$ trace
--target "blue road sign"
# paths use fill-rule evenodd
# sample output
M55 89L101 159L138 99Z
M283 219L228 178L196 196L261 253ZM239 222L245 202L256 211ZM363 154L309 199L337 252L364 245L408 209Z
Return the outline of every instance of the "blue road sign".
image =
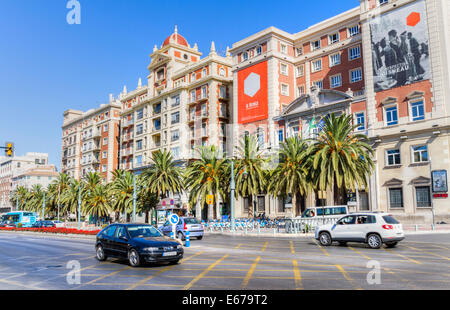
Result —
M171 214L169 218L169 222L173 225L177 225L179 221L179 219L178 215L174 214Z

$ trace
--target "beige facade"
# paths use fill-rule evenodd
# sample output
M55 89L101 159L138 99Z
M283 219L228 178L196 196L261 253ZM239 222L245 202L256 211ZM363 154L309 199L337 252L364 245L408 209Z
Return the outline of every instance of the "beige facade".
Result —
M62 150L61 171L76 179L82 179L87 173L95 171L100 173L104 182L108 182L112 180L112 172L118 168L118 162L117 158L118 150L118 143L119 125L120 119L119 114L121 106L117 100L110 95L110 103L101 105L99 108L90 110L86 112L71 110L67 110L64 114L64 122L62 128L63 133L62 138Z

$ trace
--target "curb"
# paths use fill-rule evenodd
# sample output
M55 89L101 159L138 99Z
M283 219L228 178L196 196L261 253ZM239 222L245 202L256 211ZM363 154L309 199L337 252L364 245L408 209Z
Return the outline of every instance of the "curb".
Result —
M26 236L31 236L42 237L47 238L47 237L51 238L68 239L79 239L90 240L94 240L96 239L96 235L86 235L66 234L42 233L32 232L28 232L8 231L0 231L0 233L19 235Z

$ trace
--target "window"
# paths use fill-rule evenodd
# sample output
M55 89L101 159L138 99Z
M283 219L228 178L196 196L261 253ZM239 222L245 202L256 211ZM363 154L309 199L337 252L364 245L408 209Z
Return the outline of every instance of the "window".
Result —
M219 97L222 98L227 98L227 87L223 85L222 84L219 88Z
M103 165L102 168L102 172L106 172L107 170L106 165Z
M330 77L330 82L331 88L334 88L342 86L342 78L340 74L338 75L337 75Z
M296 76L299 77L303 76L304 74L304 65L299 65L301 66L296 67Z
M392 149L394 150L389 150L386 152L387 158L387 165L390 166L399 165L401 164L401 160L400 151L399 149Z
M411 115L412 121L416 121L423 120L425 119L424 108L424 101L422 100L414 102L413 101L410 105L411 109Z
M137 117L136 117L138 120L143 118L143 109L139 109L137 112Z
M388 0L378 0L379 4L379 5L383 5L388 3L390 1Z
M258 128L256 133L258 142L260 149L263 149L264 147L264 130L262 128Z
M179 159L180 155L180 147L174 147L176 148L172 148L171 151L174 159Z
M295 52L296 56L301 56L303 54L303 50L302 47L299 47L295 49Z
M140 156L136 156L136 163L138 166L142 165L142 155L138 155Z
M178 95L173 97L172 96L171 101L172 101L171 106L174 107L181 105L180 104L180 95Z
M431 206L430 187L428 186L419 186L415 188L416 190L416 205L418 208L423 207L429 207Z
M257 208L258 212L265 212L265 196L258 196L257 199Z
M282 75L288 75L288 66L285 64L281 64L280 67L280 71Z
M207 69L206 68L202 70L202 77L206 77L207 75Z
M136 135L139 135L143 133L143 124L140 124L136 126Z
M202 116L207 116L207 108L206 104L202 104L201 106L201 110Z
M289 96L289 86L287 84L283 84L282 82L281 87L281 95L285 96Z
M389 200L390 208L403 208L403 199L402 188L390 188L389 191Z
M298 86L297 89L297 97L299 97L305 94L305 89L304 85L300 85L302 86Z
M179 140L179 130L177 129L178 130L173 130L171 133L171 141L174 142Z
M317 81L315 81L313 82L313 86L315 86L320 89L323 89L323 81L321 80Z
M360 58L361 54L360 53L360 46L355 46L357 47L353 47L349 49L349 60L352 60Z
M107 158L107 153L105 150L102 154L102 158L105 159Z
M287 54L287 46L285 44L281 44L280 47L280 49L281 53L286 54Z
M323 60L319 59L312 62L312 72L316 72L322 70L322 61Z
M280 144L284 142L284 131L283 129L279 129L278 132L278 140Z
M390 106L392 107L388 107L385 109L386 115L386 125L388 126L397 125L398 123L398 115L397 106Z
M360 32L359 25L354 25L356 26L350 27L348 29L348 36L351 37L359 34Z
M192 90L191 93L191 97L190 95L191 101L191 102L195 102L196 100L196 94L195 90Z
M207 97L207 86L203 86L201 89L202 93L201 92L202 96L203 99Z
M356 129L359 130L365 130L365 114L364 112L360 112L355 114L356 120L356 124L359 125Z
M174 112L176 113L172 113L171 116L171 124L176 124L180 122L180 112Z
M136 148L137 150L141 150L143 145L142 142L142 140L138 140L136 143Z
M226 74L226 72L224 68L220 68L219 73L220 76L225 76Z
M311 50L313 51L317 50L321 48L321 41L319 40L315 41L312 41L311 44Z
M165 74L164 69L162 69L158 71L157 74L157 79L158 81L164 79Z
M329 35L329 45L339 42L339 33L334 33L336 34Z
M412 146L412 162L415 163L428 162L428 153L427 146Z
M329 62L329 66L332 67L340 64L341 62L341 58L339 53L334 54L329 56L330 61Z
M106 123L104 126L104 132L107 132L108 130L108 126ZM92 129L89 131L92 132ZM90 134L90 136L91 136L91 135Z
M262 47L260 46L259 45L256 49L256 54L259 55L262 53Z
M243 62L244 61L248 60L248 52L244 52L242 58L243 58Z
M103 145L107 145L108 141L108 138L105 137L103 140Z
M362 80L362 70L360 69L356 69L351 71L350 70L351 79L351 83L353 83L358 82Z

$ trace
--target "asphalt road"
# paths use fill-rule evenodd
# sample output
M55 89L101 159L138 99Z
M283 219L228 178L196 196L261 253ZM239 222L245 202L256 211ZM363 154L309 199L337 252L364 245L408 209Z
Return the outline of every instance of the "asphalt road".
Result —
M409 236L394 249L371 250L366 245L349 243L346 247L337 246L321 247L311 238L267 238L206 235L203 240L193 240L190 247L185 249L184 259L177 265L150 265L138 268L131 268L126 261L111 259L105 262L98 262L95 258L94 241L23 235L7 233L0 233L0 289L93 289L112 290L149 289L186 290L204 289L221 290L252 289L286 290L305 289L408 289L418 290L425 289L450 289L450 234L434 234ZM72 268L78 264L80 268L80 284L70 284L77 280ZM368 273L372 284L367 281Z

